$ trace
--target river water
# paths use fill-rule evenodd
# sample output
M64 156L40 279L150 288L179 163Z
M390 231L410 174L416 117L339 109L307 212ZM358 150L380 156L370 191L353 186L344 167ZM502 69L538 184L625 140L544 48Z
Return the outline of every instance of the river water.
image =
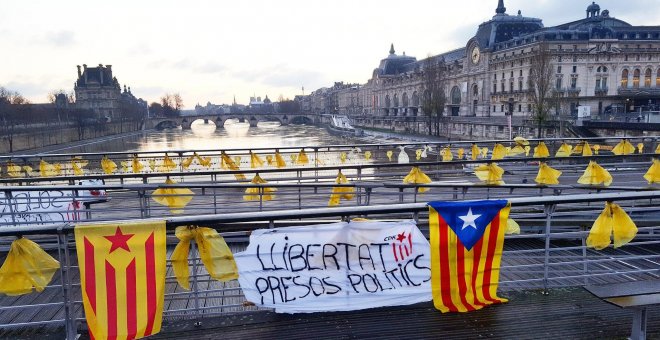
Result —
M244 123L230 123L223 127L216 127L213 123L205 124L200 120L192 124L191 129L175 129L160 131L152 130L120 136L112 136L65 146L56 147L43 150L36 150L37 152L54 153L110 152L131 151L139 152L144 151L191 150L246 148L266 148L333 145L340 144L376 143L396 140L372 137L347 137L331 135L324 128L306 125L294 125L280 126L275 123L261 123L256 127L250 127Z

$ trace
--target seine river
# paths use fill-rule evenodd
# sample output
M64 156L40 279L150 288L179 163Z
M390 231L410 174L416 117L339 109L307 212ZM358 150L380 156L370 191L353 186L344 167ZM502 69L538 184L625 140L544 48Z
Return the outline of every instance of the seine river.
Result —
M256 127L250 127L244 123L228 124L224 127L217 127L213 124L205 124L201 121L196 121L188 130L176 129L160 131L153 130L121 136L112 136L78 143L73 145L52 147L35 152L62 153L141 151L191 150L245 148L305 146L366 143L385 142L385 139L370 137L353 138L331 135L325 129L316 126L296 125L279 126L273 123L261 123Z

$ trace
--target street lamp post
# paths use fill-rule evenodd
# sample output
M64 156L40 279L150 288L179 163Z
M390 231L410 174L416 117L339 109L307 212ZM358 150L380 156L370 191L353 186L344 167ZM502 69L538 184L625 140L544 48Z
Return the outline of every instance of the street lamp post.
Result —
M512 138L512 117L514 106L514 100L513 98L509 98L508 103L508 111L506 115L507 116L507 120L509 133L509 140L513 139Z

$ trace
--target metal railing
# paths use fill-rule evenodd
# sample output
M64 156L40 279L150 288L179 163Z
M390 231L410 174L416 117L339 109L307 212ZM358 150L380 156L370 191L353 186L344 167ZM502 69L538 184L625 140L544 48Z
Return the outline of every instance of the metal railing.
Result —
M511 198L512 210L511 217L521 225L522 234L506 236L500 280L500 290L528 289L576 286L595 283L638 280L660 277L660 207L657 203L660 192L634 192ZM78 268L72 252L76 250L72 240L73 224L0 228L0 237L28 236L56 255L61 264L60 273L44 292L16 299L7 297L0 298L0 335L8 336L13 328L64 327L68 339L74 339L84 321L81 304L80 283L76 275ZM383 205L235 213L169 217L165 218L169 234L177 226L195 225L214 227L223 235L234 252L244 249L248 234L256 228L271 228L277 226L319 224L354 217L366 217L374 219L416 219L423 233L428 233L426 204L421 203ZM193 246L190 261L192 269L191 291L180 291L171 273L166 277L165 321L184 318L197 322L207 317L231 314L258 309L244 304L245 300L236 281L223 284L210 279ZM588 228L602 209L604 201L615 201L626 210L639 227L639 232L633 243L617 249L609 248L599 252L585 247Z
M516 144L509 140L487 140L481 141L417 142L403 142L380 144L337 145L269 148L241 148L229 149L136 151L97 153L54 154L32 154L0 156L0 164L4 165L11 162L19 166L30 166L33 170L33 174L22 170L19 177L4 176L3 182L46 180L38 176L40 159L55 164L62 164L64 176L55 176L49 180L61 180L83 178L87 176L74 176L70 164L73 157L80 157L90 162L84 169L89 176L106 177L100 166L100 161L104 155L115 161L121 170L121 161L129 161L136 155L146 168L139 174L133 174L131 170L118 172L126 177L140 177L135 175L159 174L158 170L149 166L161 161L167 153L175 162L178 168L173 172L184 173L202 173L211 171L222 172L220 165L220 156L223 151L232 157L241 157L239 164L242 170L250 167L250 152L257 154L265 161L265 157L279 151L287 162L289 170L299 168L318 168L332 166L357 165L372 166L391 163L385 155L385 151L393 151L395 163L399 146L408 148L408 155L411 160L415 160L415 151L428 145L434 147L434 151L429 153L429 158L424 160L440 160L439 149L450 145L454 153L459 148L464 148L465 154L469 154L472 143L491 149L496 142L509 146ZM540 139L546 143L552 155L562 142L577 143L584 140L592 144L601 144L609 149L625 137L602 137L604 138L554 138ZM211 167L206 168L195 165L190 169L186 169L180 164L195 153L205 157L211 157ZM627 137L633 144L644 143L646 152L650 155L658 146L658 137L641 137ZM305 166L292 165L291 156L297 155L300 150L304 150L309 154L310 164ZM350 153L351 157L347 163L340 160L341 153ZM373 156L369 161L364 158L365 151L371 151ZM529 139L532 149L539 139ZM610 153L601 147L601 154L605 155Z

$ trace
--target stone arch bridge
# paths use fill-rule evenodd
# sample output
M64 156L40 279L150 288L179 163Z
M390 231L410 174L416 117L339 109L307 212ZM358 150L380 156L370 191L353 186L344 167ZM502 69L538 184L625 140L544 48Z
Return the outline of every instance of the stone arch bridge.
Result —
M216 115L212 114L196 115L188 115L176 117L156 117L148 118L145 123L145 129L159 129L172 128L180 125L184 129L190 129L191 124L198 120L202 120L206 122L212 122L219 127L223 127L226 121L230 119L236 119L242 122L249 122L251 127L256 127L259 122L278 122L283 125L296 124L318 124L322 123L321 115L308 113L307 114L299 113L272 113L268 114L248 113L243 114L224 114Z

